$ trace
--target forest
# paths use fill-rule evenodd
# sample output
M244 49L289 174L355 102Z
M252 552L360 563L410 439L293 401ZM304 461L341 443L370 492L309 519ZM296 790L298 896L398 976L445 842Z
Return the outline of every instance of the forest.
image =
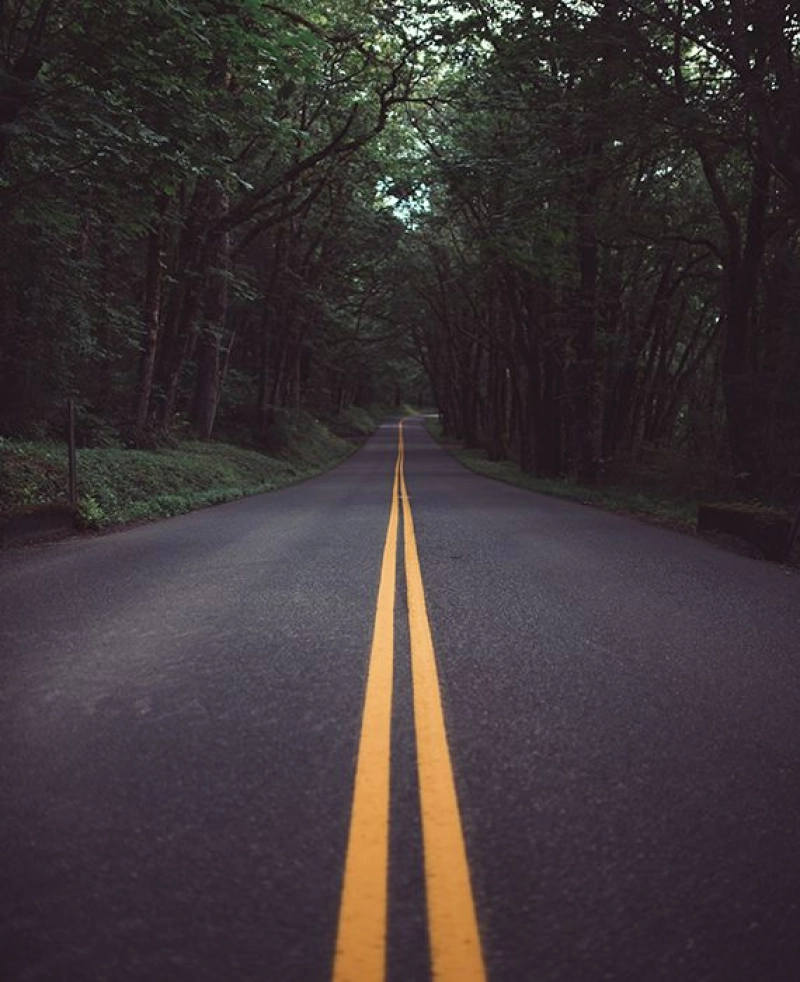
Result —
M155 447L177 435L266 442L280 412L303 411L316 416L373 404L437 405L445 434L534 475L566 477L587 485L659 471L705 492L794 501L800 493L800 11L782 0L540 0L270 2L235 0L1 0L0 13L0 438L44 439L60 431L67 398L76 402L83 445Z

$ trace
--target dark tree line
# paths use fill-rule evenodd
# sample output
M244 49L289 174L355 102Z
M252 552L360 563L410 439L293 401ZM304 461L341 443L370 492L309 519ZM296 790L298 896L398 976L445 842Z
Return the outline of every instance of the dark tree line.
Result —
M725 4L609 1L601 4L476 2L454 45L460 53L437 111L414 118L430 160L431 208L418 219L413 256L420 303L415 330L450 433L486 448L491 457L513 454L523 469L543 475L570 474L591 483L618 463L662 447L731 473L746 490L797 492L800 475L800 269L798 177L800 110L800 22L796 6L774 0Z
M661 456L691 462L752 492L797 494L800 466L800 16L795 5L777 0L605 0L595 3L474 0L457 8L437 1L266 4L255 0L110 0L5 0L0 6L0 425L3 433L31 433L57 417L66 395L79 399L84 424L111 425L135 444L187 427L207 439L221 419L262 433L284 406L331 412L355 402L424 396L414 359L425 369L448 432L535 473L597 481L629 462Z
M202 439L211 437L220 410L258 429L268 427L277 409L289 406L321 410L384 398L416 375L395 335L377 321L379 271L399 224L375 198L383 151L381 141L393 112L410 97L419 73L417 47L388 14L368 4L273 4L240 0L97 2L86 0L11 0L0 7L0 149L3 179L0 189L0 425L5 433L43 432L58 417L65 396L77 398L85 427L114 428L137 445L189 424Z

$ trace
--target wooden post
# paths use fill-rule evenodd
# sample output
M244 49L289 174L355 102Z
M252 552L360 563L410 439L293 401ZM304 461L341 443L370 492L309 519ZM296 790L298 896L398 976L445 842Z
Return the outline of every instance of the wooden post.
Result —
M75 428L75 408L74 401L71 397L68 401L68 454L69 476L69 503L74 506L77 505L77 470L76 451Z

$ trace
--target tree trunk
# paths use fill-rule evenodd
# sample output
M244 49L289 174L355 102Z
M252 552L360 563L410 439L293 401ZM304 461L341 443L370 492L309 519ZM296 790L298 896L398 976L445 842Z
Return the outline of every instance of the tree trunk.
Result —
M596 330L597 291L599 272L599 249L595 224L594 205L595 182L591 182L591 188L579 210L577 229L578 237L578 264L580 281L575 336L575 363L573 373L573 435L574 471L578 480L589 485L596 483L599 475L601 416L598 380Z
M221 183L216 183L212 191L212 226L207 237L207 248L209 260L209 270L204 301L204 319L197 346L197 377L192 412L193 428L201 440L211 440L220 393L220 347L226 319L228 295L228 277L230 245L228 233L223 229L221 220L227 212L229 204L227 194Z
M161 314L161 303L164 266L164 229L168 198L163 192L157 198L156 213L150 225L147 237L143 332L140 347L140 357L136 392L134 421L136 435L140 434L145 428L148 420L156 360Z
M755 493L763 477L758 452L757 411L754 395L754 367L752 349L753 315L766 242L764 223L768 201L770 175L768 166L762 154L754 163L745 239L740 262L731 262L728 269L724 344L721 363L723 388L732 461L737 482L743 491Z
M257 415L259 419L263 419L267 411L269 399L269 379L272 347L270 306L268 300L264 299L263 303L258 335L259 351L259 374L258 378Z
M160 404L151 399L151 423L158 423L166 432L170 429L177 406L183 369L191 351L198 312L200 308L202 286L208 276L208 252L203 231L208 223L208 208L209 182L204 179L197 183L184 219L177 250L177 257L170 277L174 280L164 312L161 334L160 354L156 366L156 387L160 392Z
M0 100L0 163L3 162L11 142L17 130L14 124L34 100L37 94L36 83L44 62L43 50L48 19L54 5L54 0L41 0L36 13L31 19L22 47L22 52L8 72L3 72L3 96ZM4 19L11 19L11 14L6 12L4 4L0 11ZM16 30L13 26L9 32L12 38ZM17 14L15 28L19 27L19 14Z
M562 419L561 400L563 387L562 372L554 352L551 348L545 351L543 361L543 387L541 401L539 434L536 472L538 476L549 477L558 476L562 470Z

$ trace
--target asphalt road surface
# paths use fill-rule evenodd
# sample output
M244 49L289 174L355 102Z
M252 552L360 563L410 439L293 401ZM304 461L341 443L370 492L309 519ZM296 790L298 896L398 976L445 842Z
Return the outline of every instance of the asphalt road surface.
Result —
M397 424L386 425L342 467L300 486L114 534L5 551L0 559L0 977L5 982L318 982L482 982L779 982L800 981L800 576L665 530L498 484L466 472L414 421L405 424L402 458Z

